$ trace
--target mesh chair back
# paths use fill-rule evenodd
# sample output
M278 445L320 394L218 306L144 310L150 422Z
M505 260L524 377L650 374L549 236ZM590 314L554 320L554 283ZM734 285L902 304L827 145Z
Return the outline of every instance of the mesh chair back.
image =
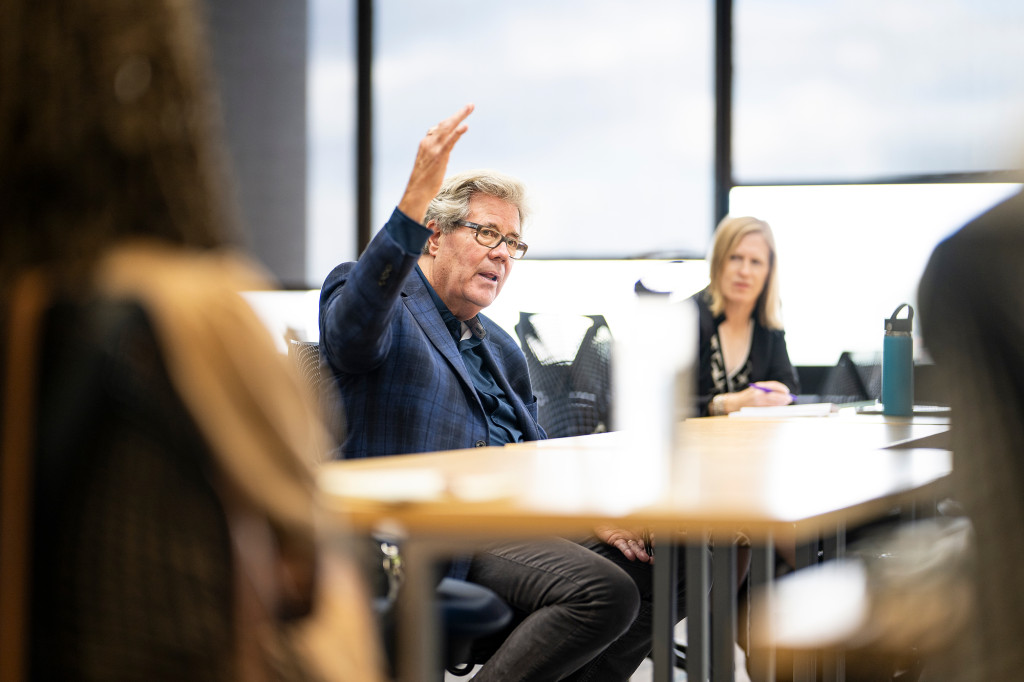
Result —
M872 400L876 400L880 397L881 387L881 377L880 366L877 362L873 363L856 363L853 359L851 353L844 351L834 367L830 369L820 390L820 399L827 402L844 403Z
M318 342L301 341L287 336L288 355L302 379L310 389L317 400L322 419L335 443L339 444L343 442L346 432L345 420L342 402L329 372L323 372Z
M539 422L550 437L576 436L606 431L611 421L611 354L612 336L605 318L599 315L592 316L522 313L515 329L527 360L534 390L538 400Z
M288 354L303 379L313 391L315 395L319 395L321 380L321 373L318 343L288 339Z

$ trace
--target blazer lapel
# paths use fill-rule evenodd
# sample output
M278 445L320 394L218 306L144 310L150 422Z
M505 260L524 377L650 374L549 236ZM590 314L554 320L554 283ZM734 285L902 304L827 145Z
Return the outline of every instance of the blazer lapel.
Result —
M495 380L503 390L516 415L519 426L527 440L538 440L540 436L536 421L526 408L519 396L512 388L503 369L497 366L486 337L480 347L483 351L484 361Z
M451 334L442 319L433 300L419 276L410 276L407 281L404 303L428 338L442 356L447 360L461 380L476 395L475 388L462 360L461 355Z

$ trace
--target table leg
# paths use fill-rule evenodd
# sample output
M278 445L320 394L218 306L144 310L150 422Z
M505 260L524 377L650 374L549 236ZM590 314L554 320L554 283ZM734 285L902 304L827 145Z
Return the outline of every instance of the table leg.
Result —
M845 682L845 655L841 649L825 650L822 655L823 682ZM827 536L823 538L823 560L828 561L843 558L846 554L846 528L844 522L838 522L834 536Z
M676 606L678 546L675 542L659 542L654 571L652 629L652 642L653 682L671 682L674 678L675 657L674 630L676 619Z
M811 651L794 652L793 661L793 682L815 682L816 678L817 658L816 654ZM818 538L812 536L806 540L804 544L798 545L796 551L797 570L813 565L818 564Z
M687 533L691 541L686 545L687 615L687 677L690 682L704 682L709 679L710 670L709 601L710 574L706 548L704 540L707 534L702 531Z
M823 676L822 678L823 682L844 682L845 678L845 656L841 650L829 650L822 653Z
M711 645L712 653L711 668L714 680L732 682L735 678L735 653L737 609L737 592L736 588L737 574L737 550L731 534L723 534L715 537L713 556L713 584L711 592Z
M823 538L823 554L822 559L825 561L844 557L846 553L846 530L844 522L838 522L834 536L827 536Z
M425 543L410 539L403 543L402 550L406 567L405 578L400 591L397 603L397 670L399 682L420 682L424 680L437 679L443 669L440 653L440 638L436 605L436 556Z
M775 563L774 540L769 532L763 546L754 545L750 575L750 591L759 595L757 602L767 613L771 613L774 607L774 585ZM751 645L749 669L752 679L758 682L775 682L777 659L774 645L764 647ZM773 642L774 632L765 632L766 641ZM764 623L770 623L770 619L765 618Z

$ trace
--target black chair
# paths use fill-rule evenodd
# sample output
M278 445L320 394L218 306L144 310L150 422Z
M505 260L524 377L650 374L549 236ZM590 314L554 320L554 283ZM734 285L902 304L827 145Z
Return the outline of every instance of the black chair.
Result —
M440 582L436 591L443 630L444 662L447 671L456 676L468 675L479 661L473 658L473 642L481 638L497 634L512 621L512 609L492 591L482 586L462 580L445 577ZM324 376L318 343L287 338L289 356L302 377L320 399L320 407L338 443L345 433L340 400L330 376ZM392 621L395 585L390 585L388 577L380 569L392 559L382 551L397 552L399 547L386 541L381 549L381 539L374 538L367 546L367 564L372 585L377 585L374 606L381 622L385 649L392 664L394 663L394 625Z
M829 369L821 386L818 391L820 401L825 402L842 403L859 402L879 399L881 392L881 368L877 361L857 363L849 351L843 351L834 367Z
M550 438L591 434L608 430L611 424L612 396L611 363L612 335L605 318L600 315L568 315L527 313L523 312L515 329L526 357L535 394L538 400L538 419Z

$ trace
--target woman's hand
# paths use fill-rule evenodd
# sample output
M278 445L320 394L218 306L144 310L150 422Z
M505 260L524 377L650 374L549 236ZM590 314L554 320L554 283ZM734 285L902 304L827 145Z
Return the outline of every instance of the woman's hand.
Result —
M748 406L778 406L787 405L793 402L793 398L787 386L777 381L761 381L752 384L741 391L725 394L720 397L722 413L727 414Z
M605 526L595 528L595 535L602 541L619 549L625 557L631 561L640 561L646 563L653 563L654 559L645 547L645 537L650 538L644 531L636 531Z
M761 406L772 406L787 405L793 402L793 398L787 386L777 381L762 381L751 384L745 391L752 391L754 392L752 405Z

